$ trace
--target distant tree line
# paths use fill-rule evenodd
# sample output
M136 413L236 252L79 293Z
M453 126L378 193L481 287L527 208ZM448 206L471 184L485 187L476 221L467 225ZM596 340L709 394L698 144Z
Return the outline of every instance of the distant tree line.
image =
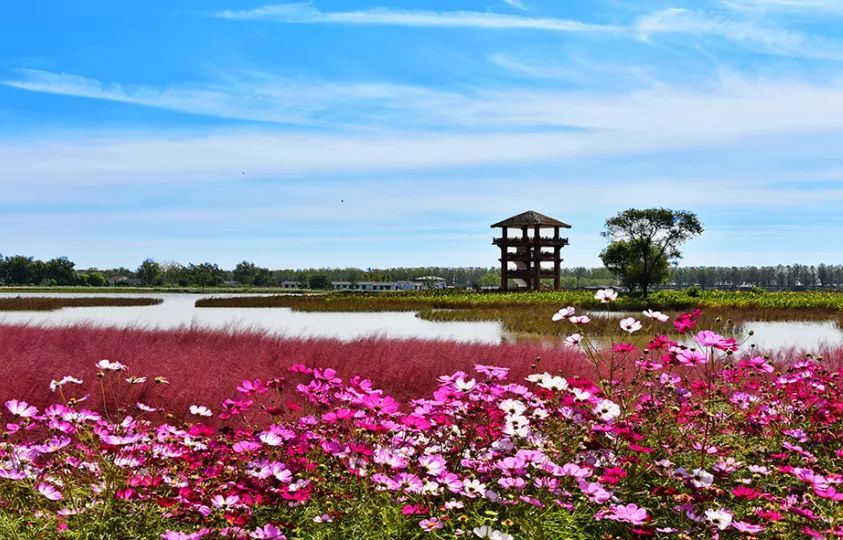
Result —
M697 286L703 288L733 288L756 287L772 289L789 289L838 288L843 287L843 265L811 265L794 264L790 265L730 267L712 267L708 266L690 267L679 267L673 270L670 282L673 286L680 287Z
M374 269L346 268L323 268L270 270L245 260L229 271L209 262L184 264L147 259L136 268L101 268L77 269L74 262L63 256L44 261L29 257L17 255L0 258L0 285L73 286L219 287L224 286L280 287L285 282L293 282L303 288L329 289L332 281L390 281L413 280L427 275L445 278L447 285L462 288L496 288L500 282L500 269L487 267L417 267ZM843 265L793 265L729 267L705 266L672 268L667 283L660 288L739 288L758 287L770 289L792 289L843 288ZM561 269L561 284L567 288L594 287L620 284L614 274L605 267L571 267Z

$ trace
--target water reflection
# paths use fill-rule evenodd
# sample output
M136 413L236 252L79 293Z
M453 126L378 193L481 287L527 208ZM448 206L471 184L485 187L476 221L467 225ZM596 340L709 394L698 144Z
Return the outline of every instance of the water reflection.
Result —
M559 344L560 338L514 336L507 333L499 322L435 322L419 319L414 312L341 313L294 312L287 308L194 308L196 300L211 296L198 294L128 294L124 296L162 298L162 304L149 306L70 308L49 312L0 312L0 324L27 324L45 326L61 326L75 324L89 324L103 326L167 329L189 326L217 329L257 330L285 336L322 337L348 340L375 335L392 338L417 338L471 342L498 343L505 341L537 341L552 345ZM843 347L843 334L834 321L745 322L741 326L741 339L746 338L749 330L755 331L747 343L753 343L763 350L786 348L815 351L822 346ZM84 293L54 294L44 293L0 293L0 297L29 296L92 296ZM614 312L608 316L616 317L641 315ZM591 313L592 316L607 316L605 311Z

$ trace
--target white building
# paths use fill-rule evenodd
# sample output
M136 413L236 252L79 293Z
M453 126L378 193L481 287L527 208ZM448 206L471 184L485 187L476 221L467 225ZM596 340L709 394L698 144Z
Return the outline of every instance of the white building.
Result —
M332 287L334 290L361 291L396 291L419 290L423 288L423 284L412 281L379 282L367 281L352 282L350 281L332 281Z

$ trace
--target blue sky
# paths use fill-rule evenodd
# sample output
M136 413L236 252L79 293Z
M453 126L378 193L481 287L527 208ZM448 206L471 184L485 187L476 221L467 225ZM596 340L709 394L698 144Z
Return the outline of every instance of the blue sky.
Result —
M598 265L603 220L628 207L666 206L698 212L708 231L685 248L685 264L843 263L843 2L836 0L657 0L317 1L284 5L232 0L116 2L101 1L55 2L31 0L5 4L0 24L0 226L5 230L0 253L71 257L82 266L135 266L144 258L186 262L213 261L229 268L244 258L269 267L433 265L495 265L489 224L530 208L572 223L567 265Z

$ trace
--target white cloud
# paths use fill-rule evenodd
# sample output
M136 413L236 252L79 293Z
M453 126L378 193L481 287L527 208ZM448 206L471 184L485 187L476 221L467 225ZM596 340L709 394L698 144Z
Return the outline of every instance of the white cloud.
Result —
M504 3L510 6L520 10L525 10L527 9L523 2L520 0L503 0Z
M843 131L843 84L823 85L784 81L750 80L729 76L707 89L659 88L601 95L572 92L529 91L481 92L460 97L456 108L443 108L440 97L409 97L406 102L396 102L397 112L380 111L395 127L406 114L428 116L438 129L432 130L411 126L374 131L344 130L325 133L248 129L218 130L205 134L98 135L63 137L38 142L18 138L0 141L0 162L4 163L4 188L14 183L26 187L73 177L77 182L120 181L145 181L154 173L167 172L185 182L239 177L244 169L253 177L275 177L321 173L344 173L480 166L565 160L572 157L623 155L700 146L767 135ZM513 132L514 126L530 127Z
M773 28L762 26L750 21L735 21L727 18L681 8L668 8L650 14L639 19L634 27L640 37L645 40L660 34L681 34L699 36L709 36L741 44L759 51L778 55L822 59L843 60L843 48L840 44L786 29Z
M721 0L722 4L732 9L743 11L799 11L806 12L810 11L829 12L843 12L843 3L839 0Z
M130 91L118 84L106 84L72 75L29 72L30 77L4 83L28 90L118 101L191 113L264 122L322 126L349 132L315 137L334 140L342 146L359 144L362 125L392 141L405 142L405 134L421 134L417 139L420 148L453 137L487 141L516 140L506 131L531 129L521 137L564 142L566 147L578 147L588 137L609 139L635 132L632 145L661 144L662 134L669 134L664 141L681 143L737 135L799 129L818 129L843 124L843 83L811 84L788 81L752 80L737 76L725 76L705 88L691 89L658 85L624 93L616 91L588 92L518 88L502 90L468 89L461 93L430 88L373 83L328 83L316 81L294 85L271 79L193 90L141 88ZM587 133L546 133L561 128L583 130ZM467 130L483 130L481 135L458 134ZM431 132L445 132L438 140ZM296 135L304 141L309 135ZM650 142L640 137L654 137Z
M0 84L29 91L119 102L187 113L227 118L285 124L314 125L321 124L320 114L352 104L362 113L376 114L375 109L386 111L401 109L408 102L414 102L431 108L452 105L461 98L457 95L440 91L436 92L420 87L387 83L336 83L319 80L297 80L281 78L259 73L241 73L224 83L157 88L145 85L130 86L117 83L108 83L74 74L48 72L43 70L23 69L18 78L4 81Z
M218 12L216 17L233 20L262 20L286 23L313 24L373 25L456 28L475 28L493 30L531 30L557 32L614 32L620 29L614 26L593 24L567 19L529 17L489 12L459 11L396 10L385 8L379 8L355 11L321 11L309 4L297 3L291 4L272 5L249 10L229 10Z

